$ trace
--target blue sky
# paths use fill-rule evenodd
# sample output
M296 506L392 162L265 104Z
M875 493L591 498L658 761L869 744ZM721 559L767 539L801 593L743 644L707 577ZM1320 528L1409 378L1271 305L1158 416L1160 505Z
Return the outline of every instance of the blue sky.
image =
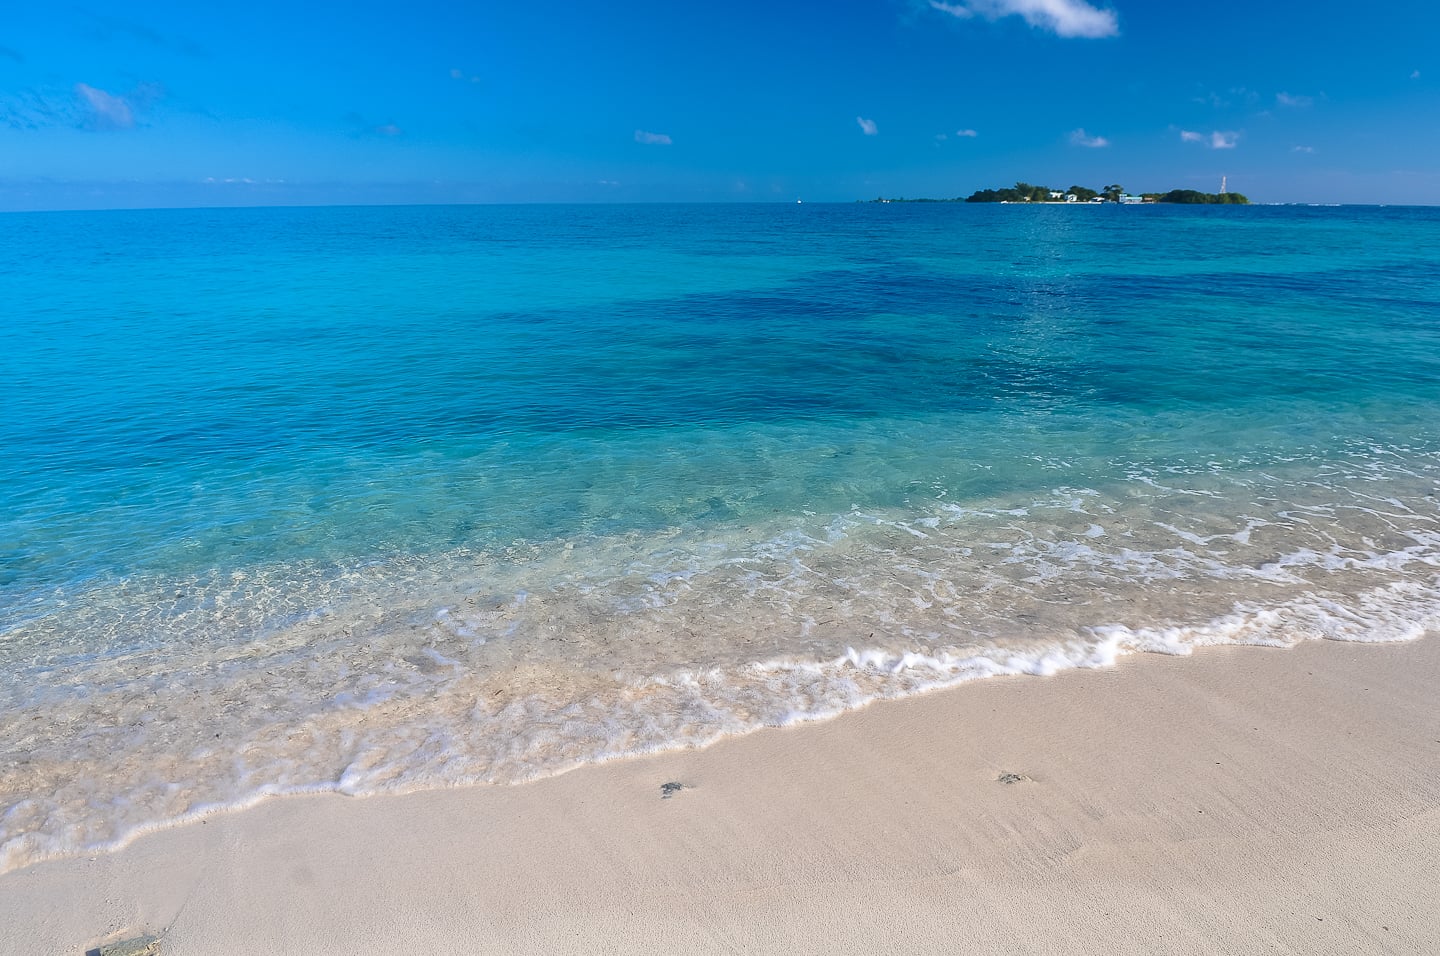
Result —
M1304 5L1228 0L842 0L823 4L770 2L469 3L145 3L61 8L14 0L0 23L0 209L313 203L629 201L846 201L877 196L953 196L1021 180L1058 186L1120 183L1131 189L1218 188L1221 176L1257 201L1440 202L1440 4L1432 0L1312 0Z

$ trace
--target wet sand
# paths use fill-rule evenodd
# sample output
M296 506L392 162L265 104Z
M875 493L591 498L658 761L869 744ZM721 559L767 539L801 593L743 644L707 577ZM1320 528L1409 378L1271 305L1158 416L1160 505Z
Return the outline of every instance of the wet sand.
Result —
M1311 642L1292 649L1213 647L1186 659L1139 654L1107 670L992 679L864 709L825 723L760 732L702 749L615 761L530 784L355 799L329 795L283 798L142 837L115 854L43 863L0 877L0 954L79 954L112 940L158 932L163 954L460 953L1157 953L1425 953L1440 949L1440 642L1434 635L1411 644L1369 645Z

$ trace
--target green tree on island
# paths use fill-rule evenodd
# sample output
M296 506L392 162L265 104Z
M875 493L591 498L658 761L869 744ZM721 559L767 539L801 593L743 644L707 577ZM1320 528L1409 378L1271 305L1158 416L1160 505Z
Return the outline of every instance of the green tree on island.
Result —
M1062 203L1067 201L1062 193L1061 198L1053 198L1049 187L1033 185L1022 181L1011 187L977 190L963 201L973 203ZM1177 189L1162 193L1142 193L1141 198L1150 203L1203 204L1249 204L1248 198L1242 194L1232 192L1213 194L1192 190ZM1065 193L1074 196L1077 202L1088 203L1098 198L1117 204L1126 192L1121 184L1111 184L1098 191L1074 184Z
M1159 197L1158 202L1184 204L1248 204L1248 198L1242 194L1229 192L1218 194L1213 194L1192 190L1183 190L1177 189L1163 194Z

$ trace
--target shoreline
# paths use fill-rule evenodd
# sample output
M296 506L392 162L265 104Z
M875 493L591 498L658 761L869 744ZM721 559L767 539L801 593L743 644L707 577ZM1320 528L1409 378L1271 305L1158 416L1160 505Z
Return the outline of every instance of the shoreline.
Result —
M358 798L329 794L284 797L144 835L111 854L44 862L0 876L0 953L78 953L119 938L164 932L163 953L455 952L947 952L957 947L1010 952L1421 952L1440 940L1440 717L1433 703L1440 643L1433 635L1406 644L1360 645L1311 640L1292 648L1215 647L1187 659L1132 654L1107 669L1066 671L1043 679L992 679L871 705L824 722L757 731L703 748L609 761L529 783Z

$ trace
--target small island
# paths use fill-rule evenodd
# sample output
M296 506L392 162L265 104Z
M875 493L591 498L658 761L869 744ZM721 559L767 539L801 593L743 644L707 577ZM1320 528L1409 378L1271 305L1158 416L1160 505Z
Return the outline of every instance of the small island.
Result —
M1120 184L1110 184L1099 190L1077 185L1061 190L1017 181L1014 187L977 190L969 196L950 199L891 199L880 197L869 201L878 203L905 202L1030 203L1085 204L1110 202L1124 204L1170 203L1175 204L1249 204L1249 199L1243 194L1226 191L1223 185L1221 193L1209 193L1188 189L1173 189L1167 192L1149 192L1131 195Z

